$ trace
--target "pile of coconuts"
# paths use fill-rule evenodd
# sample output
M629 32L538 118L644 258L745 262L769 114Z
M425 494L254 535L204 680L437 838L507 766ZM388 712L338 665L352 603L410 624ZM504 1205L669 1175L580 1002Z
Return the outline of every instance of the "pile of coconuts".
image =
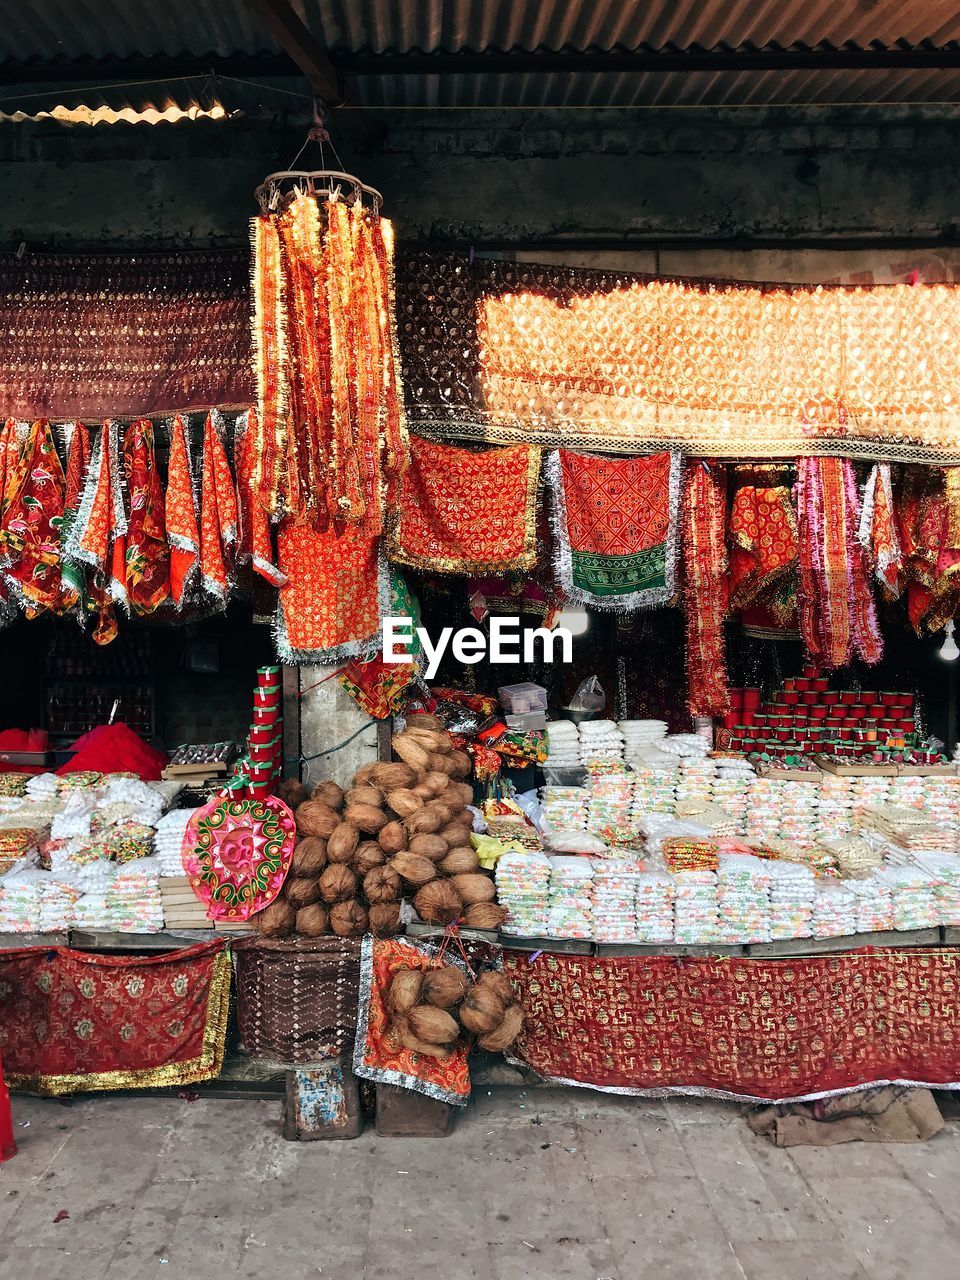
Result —
M473 982L457 967L444 965L427 971L402 967L395 973L385 998L391 1021L387 1033L388 1043L442 1060L449 1058L455 1049L476 1040L480 1047L491 1052L503 1052L514 1042L523 1027L523 1012L516 1000L510 979L502 972L485 971Z
M354 939L367 932L383 937L400 932L400 900L409 897L423 922L444 926L457 922L461 927L496 930L508 913L496 903L494 878L482 868L470 841L472 788L464 781L472 767L468 754L457 749L439 720L427 714L409 716L405 730L392 738L395 761L362 766L346 792L334 782L320 782L308 796L299 783L285 783L280 793L295 810L298 838L288 876L279 897L250 921L265 938L281 938L296 934L313 937L331 934Z

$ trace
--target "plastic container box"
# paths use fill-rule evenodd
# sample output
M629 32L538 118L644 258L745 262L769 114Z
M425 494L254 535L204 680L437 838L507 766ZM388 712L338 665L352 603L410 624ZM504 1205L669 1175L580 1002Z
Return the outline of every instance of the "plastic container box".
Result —
M522 714L538 711L546 711L548 704L548 695L546 689L531 682L524 682L518 684L500 687L498 693L501 704L507 711L513 714Z

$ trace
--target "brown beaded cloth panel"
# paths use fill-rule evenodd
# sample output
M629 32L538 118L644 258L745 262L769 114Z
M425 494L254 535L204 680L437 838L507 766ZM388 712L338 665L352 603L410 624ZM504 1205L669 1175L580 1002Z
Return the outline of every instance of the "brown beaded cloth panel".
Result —
M246 937L233 945L237 993L237 1014L241 1041L249 1056L292 1065L303 1065L340 1054L354 1039L357 1021L361 941L331 938L279 940Z
M406 251L397 256L397 320L409 426L420 434L501 443L523 442L630 454L677 447L692 455L723 458L834 455L960 465L960 287L953 285L806 286L667 279L568 267L481 260L453 254Z
M0 255L0 415L28 419L47 417L57 420L161 415L178 410L250 405L255 395L250 363L249 261L246 251L127 255Z

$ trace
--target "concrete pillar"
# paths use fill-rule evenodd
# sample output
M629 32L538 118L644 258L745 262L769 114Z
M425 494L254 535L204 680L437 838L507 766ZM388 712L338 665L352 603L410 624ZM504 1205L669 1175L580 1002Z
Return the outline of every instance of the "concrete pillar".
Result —
M377 759L378 723L361 711L335 678L323 679L329 670L322 667L285 667L285 756L289 761L297 757L297 730L299 726L299 754L305 762L302 766L302 779L310 785L330 779L346 787L360 767ZM294 771L288 766L287 774L291 777Z

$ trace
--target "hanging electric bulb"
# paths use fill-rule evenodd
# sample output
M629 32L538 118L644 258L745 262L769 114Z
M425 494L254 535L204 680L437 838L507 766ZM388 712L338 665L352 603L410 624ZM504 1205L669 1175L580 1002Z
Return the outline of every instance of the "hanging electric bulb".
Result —
M960 647L957 645L954 634L955 626L954 621L951 619L946 622L944 640L939 652L939 657L943 660L949 662L956 661L960 654Z
M587 609L577 608L562 610L557 617L555 625L560 628L564 628L574 637L585 634L589 628L590 621Z

